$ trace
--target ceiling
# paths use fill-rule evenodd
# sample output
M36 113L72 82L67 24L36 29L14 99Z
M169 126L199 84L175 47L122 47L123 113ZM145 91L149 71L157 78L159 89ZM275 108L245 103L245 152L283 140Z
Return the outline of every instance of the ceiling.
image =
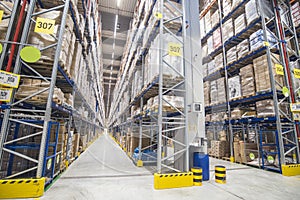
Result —
M105 105L106 118L108 115L113 97L113 91L119 75L120 67L125 45L126 45L127 33L129 29L131 21L133 17L134 10L137 0L100 0L99 5L102 22L102 38L103 72L104 103Z

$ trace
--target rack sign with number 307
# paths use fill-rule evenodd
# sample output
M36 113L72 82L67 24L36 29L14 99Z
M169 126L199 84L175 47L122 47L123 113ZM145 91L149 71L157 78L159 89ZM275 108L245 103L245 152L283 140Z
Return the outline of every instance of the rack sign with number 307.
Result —
M181 44L175 43L170 42L169 44L168 42L168 54L171 56L182 56L182 49L181 51L182 46Z
M54 33L55 21L55 20L48 19L44 18L41 18L37 17L35 28L35 30L34 31L38 33L52 34Z

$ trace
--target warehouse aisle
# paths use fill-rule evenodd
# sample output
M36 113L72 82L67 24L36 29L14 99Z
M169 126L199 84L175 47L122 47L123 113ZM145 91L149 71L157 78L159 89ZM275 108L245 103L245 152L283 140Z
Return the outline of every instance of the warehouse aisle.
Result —
M264 171L246 166L215 159L211 159L211 180L204 183L202 187L195 187L166 190L153 190L153 177L150 172L143 168L137 168L122 150L109 136L103 135L80 156L61 177L45 194L41 199L46 200L61 199L66 200L70 199L83 200L96 200L100 199L111 200L153 200L157 199L170 200L181 199L179 200L204 199L214 200L217 199L227 200L242 199L274 199L272 200L281 199L297 200L300 194L300 177L284 177L279 174ZM221 185L214 182L213 167L218 164L225 165L227 169L227 184Z

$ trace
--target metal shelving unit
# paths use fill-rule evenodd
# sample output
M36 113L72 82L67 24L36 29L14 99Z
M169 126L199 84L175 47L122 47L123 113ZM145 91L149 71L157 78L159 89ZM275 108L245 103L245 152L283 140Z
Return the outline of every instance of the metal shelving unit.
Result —
M116 86L117 96L114 101L110 115L110 124L114 137L118 131L123 138L128 133L128 129L135 129L139 142L138 148L131 156L138 166L144 165L156 165L155 171L162 173L171 171L176 172L188 171L191 166L190 158L195 150L206 153L206 148L204 130L204 112L202 108L203 102L203 97L202 80L202 74L198 72L201 64L200 46L192 41L200 41L199 25L197 15L199 12L198 7L198 1L183 1L179 3L172 1L161 0L153 2L150 13L148 13L140 21L130 37L129 41L133 41L130 47L129 57L124 62L126 66L120 81ZM125 91L130 92L131 85L132 73L139 68L143 76L145 73L145 58L149 52L150 45L154 41L158 41L156 48L159 49L159 74L148 83L143 85L142 90L134 97L131 100L125 108L120 108L120 104L116 103L121 99ZM175 56L180 60L176 67L167 60L172 57L170 47L171 43L176 43L180 50L179 55ZM167 94L183 98L183 109L179 109L166 98ZM158 95L158 103L156 107L144 110L144 106L149 99ZM176 78L172 78L164 74L165 68L176 73ZM190 150L190 145L196 139L202 138L195 149ZM140 30L139 25L146 28L150 32L145 41L139 39L145 37L144 28ZM140 113L133 115L130 111L133 106L140 108ZM145 138L150 141L147 145L142 142ZM199 110L194 110L195 105L200 106ZM131 63L132 68L127 69L129 63ZM177 67L181 67L183 71L179 71ZM133 60L138 55L138 61ZM189 130L188 134L188 127L194 127ZM194 90L189 87L194 86ZM153 13L154 7L157 8ZM167 14L171 15L167 18Z
M78 133L87 134L87 140L92 141L101 132L103 124L103 110L95 105L90 105L84 95L80 92L80 88L71 80L64 70L60 63L60 56L65 28L58 28L58 36L51 35L55 40L53 43L40 49L42 56L44 51L52 49L54 53L51 62L51 69L47 72L39 73L32 64L21 60L20 53L25 46L36 46L28 43L28 38L31 31L36 22L34 18L42 14L48 13L52 11L61 11L61 15L59 27L65 27L68 13L70 14L74 23L74 30L78 41L83 45L83 43L74 14L73 3L69 0L53 3L45 2L41 0L24 1L23 4L19 0L16 0L11 13L9 25L5 40L0 42L4 44L0 62L3 69L7 62L6 57L7 53L14 44L18 46L14 64L12 67L13 74L20 74L21 78L26 77L30 77L44 81L49 85L46 88L27 95L20 99L16 99L14 95L18 89L13 89L13 96L9 102L1 104L1 119L0 152L1 160L0 167L2 167L0 178L24 178L37 177L35 178L47 177L47 183L50 183L57 174L61 172L60 165L62 152L57 152L59 132L60 121L68 123L68 137L67 160L69 163L72 161L69 153L72 143L72 132L76 129ZM18 12L20 8L24 3L27 7L27 11L24 17L24 22L22 29L20 42L16 43L11 41L11 37L14 33L13 23L20 17ZM55 87L59 88L64 92L74 94L74 107L53 102L53 96ZM47 91L47 103L28 103L27 100ZM94 86L94 92L99 106L103 105L99 87L96 83ZM85 60L86 65L92 65L94 69L98 68L98 55L93 54L93 63L89 63ZM78 108L84 108L88 114L84 117L78 112ZM2 165L5 157L9 159L9 166ZM98 78L95 70L89 79ZM82 52L85 58L88 52ZM19 167L12 169L13 164ZM41 11L36 11L40 8L44 9Z
M225 77L226 81L226 86L228 87L228 77L238 74L241 69L245 66L252 63L254 59L262 55L267 55L269 69L271 80L271 90L261 93L257 93L253 96L241 98L236 100L228 100L228 89L226 103L224 103L205 107L207 113L217 112L221 110L225 110L229 119L221 122L206 122L207 130L214 130L218 127L222 126L228 133L230 145L230 154L233 159L233 135L239 132L243 139L246 134L244 130L250 127L252 127L256 135L256 143L259 144L258 149L259 166L263 168L281 172L282 165L294 164L299 163L299 145L298 141L299 135L299 131L297 119L288 107L298 102L299 97L298 92L299 88L295 88L299 81L298 79L292 78L294 71L291 67L290 62L294 61L298 62L297 69L299 68L299 46L296 29L293 24L291 13L291 7L289 1L281 1L271 0L274 16L269 18L264 14L261 1L257 1L258 10L261 15L238 33L229 38L226 42L222 41L222 45L216 49L205 58L203 62L207 62L219 53L223 53L224 61L224 67L204 78L204 81L208 81L215 80L220 77ZM260 29L263 29L264 46L249 53L230 64L226 64L226 56L227 50L247 38L251 34ZM263 117L249 117L238 119L232 119L230 115L232 109L236 107L254 105L258 100L272 99L274 103L274 107L275 115ZM201 39L202 43L205 43L210 35L220 27L222 32L222 25L230 18L235 18L242 13L249 0L243 0L225 16L220 15L220 22ZM273 72L271 59L275 59L278 64L283 69L284 85L277 83ZM221 1L213 1L208 7L201 12L200 16L204 16L208 9L214 7L218 7L219 13L223 13L221 6ZM277 42L272 45L269 44L267 35L270 31ZM276 164L267 162L269 154L275 160ZM263 138L267 135L273 139L270 143ZM283 91L287 88L287 94ZM279 59L274 56L277 55ZM284 107L288 109L281 109Z

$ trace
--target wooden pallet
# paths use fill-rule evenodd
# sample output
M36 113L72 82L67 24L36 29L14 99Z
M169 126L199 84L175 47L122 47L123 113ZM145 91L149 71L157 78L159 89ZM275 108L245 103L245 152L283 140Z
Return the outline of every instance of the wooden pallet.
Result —
M238 100L243 99L243 96L238 96L240 97L235 97L231 99L230 100L230 101L234 101Z
M253 94L243 95L243 98L249 98L256 95L255 93L251 93Z

